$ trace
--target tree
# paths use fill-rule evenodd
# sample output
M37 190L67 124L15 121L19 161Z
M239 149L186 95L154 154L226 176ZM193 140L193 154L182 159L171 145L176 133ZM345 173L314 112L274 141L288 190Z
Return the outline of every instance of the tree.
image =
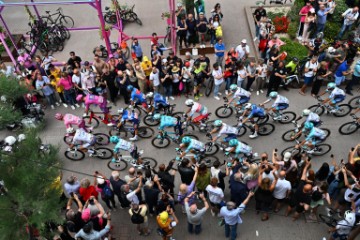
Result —
M0 239L32 239L30 235L26 230L26 226L32 229L37 228L44 231L45 223L52 221L58 222L60 205L59 198L61 194L61 184L55 184L60 183L59 172L60 163L57 156L58 150L51 145L48 153L39 152L41 141L37 134L37 129L31 129L26 133L26 139L16 145L12 153L5 155L1 155L0 166L0 175L5 184L7 191L5 195L0 196L0 207L1 211L0 218Z
M0 105L0 129L2 129L8 124L15 122L20 121L22 117L21 111L17 109L14 109L13 104L16 101L20 98L24 96L28 91L26 88L20 85L17 79L13 78L9 78L1 74L0 79L0 94L1 98Z

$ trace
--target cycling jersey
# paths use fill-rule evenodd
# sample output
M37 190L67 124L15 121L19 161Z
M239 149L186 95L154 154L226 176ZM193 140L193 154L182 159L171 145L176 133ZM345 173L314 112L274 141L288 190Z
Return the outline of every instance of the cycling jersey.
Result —
M162 115L161 117L159 130L164 130L164 128L169 127L174 127L176 126L178 121L177 118L170 116Z
M317 123L320 122L320 118L318 114L311 112L307 118L306 121L307 122Z
M238 129L235 127L233 127L227 124L223 124L223 125L220 130L217 136L218 137L220 137L222 133L223 134L229 134L227 135L234 134L234 135L238 134Z
M197 140L193 139L191 139L191 141L188 146L186 150L184 151L187 153L191 151L191 150L204 151L205 149L205 144Z
M123 114L122 115L121 122L124 123L126 121L133 122L131 123L137 124L139 123L138 114L134 111L124 110Z
M295 63L292 61L290 61L285 67L285 68L290 70L288 72L290 73L294 73L296 69L297 65L297 63Z
M169 105L165 97L158 93L155 93L154 95L153 102L153 106L157 109L159 106L166 107Z
M249 91L247 91L244 89L240 87L238 87L236 92L235 92L233 96L234 98L237 97L246 97L250 98L251 94Z
M84 103L86 107L86 110L88 110L90 106L90 105L94 104L99 105L100 109L105 113L107 113L108 112L107 107L107 100L103 98L105 97L94 95L89 94L89 95L86 96L85 99Z
M252 147L249 146L239 141L237 145L235 150L236 156L236 158L239 154L243 154L247 155L252 154Z
M63 117L64 125L65 123L66 128L69 128L73 126L71 125L76 125L80 128L82 128L84 124L85 124L83 119L77 116L70 114L65 114Z
M134 87L131 93L131 101L138 103L146 103L146 96L139 90L135 88Z
M275 108L281 104L289 104L289 100L285 97L281 95L278 95L275 100L273 105L271 106L274 108Z
M337 97L338 96L344 96L346 95L344 91L341 89L337 87L335 87L331 92L329 96L329 98L333 99ZM329 92L329 90L325 90L328 92Z
M326 138L326 132L320 129L321 128L313 127L312 129L306 138L307 141L309 141L315 138L317 138L323 140Z
M200 113L198 114L203 115L207 114L207 108L199 103L195 102L194 101L193 107L192 105L191 110L189 114L191 116L193 116L195 112Z
M258 105L253 104L251 108L251 111L249 115L248 114L248 118L259 117L264 117L265 115L265 111L262 107L256 106Z
M122 150L127 151L131 153L134 148L134 144L131 142L125 141L127 140L119 139L119 141L116 145L113 151L116 153L119 153L121 149Z
M89 133L88 133L84 130L80 128L78 129L77 129L72 141L73 144L75 144L79 142L81 142L83 143L82 147L85 148L87 148L95 144L96 140L96 138L93 134Z

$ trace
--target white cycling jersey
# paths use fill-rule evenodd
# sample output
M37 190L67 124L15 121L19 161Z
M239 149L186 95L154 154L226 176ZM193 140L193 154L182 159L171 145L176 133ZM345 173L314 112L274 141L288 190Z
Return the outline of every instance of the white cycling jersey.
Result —
M77 129L72 142L73 142L73 144L77 142L80 142L91 143L94 137L94 135L90 133L87 132L81 128L79 129Z
M331 92L329 96L329 98L333 98L338 95L342 95L345 96L345 92L341 89L337 87L335 87Z
M279 105L280 104L289 104L289 100L285 97L281 95L278 95L274 102L275 103L271 106L275 107Z
M198 102L194 102L193 107L192 105L191 110L189 114L191 116L193 116L195 112L199 113L201 115L205 115L207 112L207 108L199 103Z
M306 120L306 122L319 122L320 120L320 118L318 114L311 112L308 116Z
M223 134L236 134L238 133L238 129L237 128L224 123L220 130L218 134L218 137L222 136L220 135Z
M251 93L240 87L238 87L236 92L235 92L233 96L234 98L239 97L239 98L242 97L250 97L251 95Z

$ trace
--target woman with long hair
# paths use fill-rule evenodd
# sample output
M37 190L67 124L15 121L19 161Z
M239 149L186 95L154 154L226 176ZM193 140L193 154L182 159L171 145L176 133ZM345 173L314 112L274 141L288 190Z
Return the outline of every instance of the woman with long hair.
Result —
M206 187L210 184L210 172L205 163L201 163L198 169L198 175L196 181L196 187L199 192L204 193L204 196L207 197L207 192L205 191Z

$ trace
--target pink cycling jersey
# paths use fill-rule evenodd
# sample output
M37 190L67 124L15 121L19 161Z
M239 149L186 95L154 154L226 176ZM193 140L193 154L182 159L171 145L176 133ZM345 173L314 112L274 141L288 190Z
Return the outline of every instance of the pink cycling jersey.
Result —
M64 123L67 129L68 128L72 127L72 125L77 125L78 127L82 127L81 126L84 121L83 119L77 116L70 114L65 114L63 118Z
M88 110L90 106L90 105L94 104L99 105L99 106L102 110L106 108L107 104L107 100L102 97L103 96L91 95L92 94L85 96L85 102L86 110Z

